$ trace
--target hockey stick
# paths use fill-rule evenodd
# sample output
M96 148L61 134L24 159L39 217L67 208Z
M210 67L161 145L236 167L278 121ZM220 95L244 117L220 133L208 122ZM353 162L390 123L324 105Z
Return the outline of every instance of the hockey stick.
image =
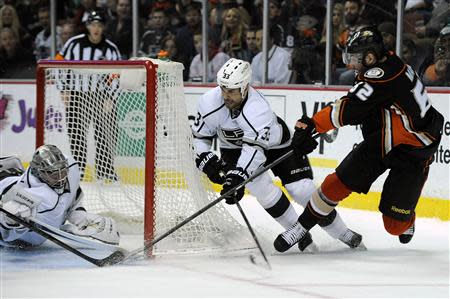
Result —
M69 245L65 243L57 238L41 229L39 225L32 220L25 220L7 211L0 207L0 211L13 220L26 227L32 231L40 235L48 240L69 251L87 261L99 267L116 264L124 260L126 252L121 249L114 251L113 253L102 259L93 258L83 253Z
M241 188L278 164L285 160L289 157L294 154L294 150L289 150L289 151L271 163L262 168L255 171L250 177L211 202L187 218L164 233L158 237L152 240L145 242L144 246L130 252L123 260L124 261L131 259L136 256L143 252L147 251L151 248L156 244L168 236L209 209L217 204L226 197L232 194L237 190ZM322 134L317 133L313 135L313 138L317 138Z
M103 250L108 250L113 251L122 249L119 246L106 243L85 237L80 236L58 229L39 220L34 218L29 218L43 230L55 236L65 239L69 241L80 245L84 245L92 249Z
M257 246L267 265L269 270L271 270L271 266L267 258L265 253L262 248L256 235L251 225L239 202L236 202L236 206L238 207L239 211L243 218ZM251 258L252 263L255 263L253 258Z

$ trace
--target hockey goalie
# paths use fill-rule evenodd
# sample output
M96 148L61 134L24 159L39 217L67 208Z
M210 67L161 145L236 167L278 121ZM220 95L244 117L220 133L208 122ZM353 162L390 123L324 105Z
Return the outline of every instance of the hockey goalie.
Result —
M8 157L0 158L0 208L24 220L35 220L72 234L79 236L92 238L102 242L115 245L119 243L120 237L116 224L113 219L87 212L82 203L83 192L80 186L80 174L78 164L71 156L65 156L55 145L43 145L36 150L33 156L28 169L24 169L20 160L15 157ZM0 247L13 247L24 248L41 245L46 239L8 217L5 213L0 212Z

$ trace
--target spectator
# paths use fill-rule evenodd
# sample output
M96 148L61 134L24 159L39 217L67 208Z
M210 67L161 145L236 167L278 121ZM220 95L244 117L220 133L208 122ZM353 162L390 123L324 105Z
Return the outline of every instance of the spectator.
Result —
M221 33L221 40L222 42L220 47L224 53L228 55L232 58L237 58L242 60L249 61L249 54L247 50L247 45L245 39L245 33L246 27L243 21L240 13L237 8L231 8L226 11L224 15L223 23Z
M43 6L38 11L38 16L41 27L42 26L43 30L38 33L35 39L35 48L34 53L37 61L41 59L47 59L51 56L52 40L51 36L50 19L50 12L49 7ZM61 28L57 25L56 32L57 30L56 41L56 47L58 50L61 46L60 34Z
M416 35L420 38L427 37L432 37L436 38L439 34L440 30L446 25L450 17L450 0L442 0L432 11L430 20L428 22L424 22L426 25L420 25L415 28Z
M450 24L441 30L440 34L434 45L434 63L430 65L426 68L423 76L423 80L425 85L439 86L450 86Z
M76 29L75 24L74 24L71 22L65 22L61 27L60 37L61 43L61 45L64 45L67 41L70 38L76 35Z
M284 49L279 46L279 37L281 33L282 29L279 25L275 24L270 28L269 37L270 37L268 47L270 49L268 55L268 70L267 83L288 84L290 80L292 71L289 68L291 57L288 51ZM254 58L251 64L252 70L252 83L261 83L262 81L264 69L263 70L262 56L262 52L259 52Z
M182 63L187 60L182 56L181 51L180 50L179 52L176 44L176 39L174 35L170 34L165 37L161 42L161 49L167 52L167 57L172 61L180 62ZM183 73L183 78L188 78L189 74L189 69L184 68Z
M295 30L295 20L304 15L308 15L313 17L320 22L319 23L317 29L322 33L322 23L325 19L326 12L326 8L323 1L311 0L294 0L290 1L284 1L285 5L283 6L283 10L286 11L283 15L290 16L289 23L293 24Z
M176 27L180 26L182 22L182 18L179 16L175 6L175 1L169 0L158 0L154 1L151 2L154 2L150 5L150 9L147 11L151 11L154 9L159 9L164 11L168 17L170 26Z
M344 4L344 19L346 27L344 31L340 34L338 46L342 52L345 47L345 45L349 36L350 36L356 31L368 25L365 20L360 18L360 14L362 10L362 4L360 0L346 0ZM339 75L339 84L344 85L350 85L354 82L355 72L351 69L347 69Z
M412 37L408 35L404 35L403 39L402 48L402 58L406 64L410 65L414 70L418 70L420 61L419 62L419 58L417 55L417 47Z
M102 11L105 16L106 20L112 20L116 18L117 16L116 7L117 9L117 0L97 0L96 3L96 7L102 10Z
M384 22L379 25L378 26L378 31L382 34L383 40L385 47L386 50L395 52L396 34L396 26L397 25L392 22Z
M332 68L332 80L334 83L337 81L338 77L346 68L342 60L342 52L339 47L339 38L341 34L345 29L344 16L344 7L342 3L335 3L333 7L332 20ZM320 48L324 51L326 44L326 26L324 26L322 32L322 37L320 41Z
M131 9L130 0L117 0L116 11L117 17L109 21L106 26L105 33L107 37L117 45L122 55L123 59L127 59L130 57L132 50L132 28Z
M246 40L249 53L249 62L251 62L254 57L261 51L262 51L262 29L250 28L246 33Z
M227 62L230 58L226 53L220 52L217 44L214 40L210 39L208 41L208 67L207 82L214 82L216 79L217 73L225 62ZM194 44L198 54L194 57L192 61L190 66L189 77L189 81L196 82L201 82L203 79L203 74L202 45L202 34L194 34Z
M24 79L29 79L34 78L34 61L31 52L21 46L16 33L10 28L6 27L1 29L0 30L0 78L7 79L17 78Z
M323 79L323 74L324 64L323 53L318 52L319 36L319 32L317 27L319 23L313 16L305 15L300 17L297 23L297 29L296 46L292 54L292 59L291 68L294 74L292 82L299 84L313 84L317 82L321 82Z
M222 28L224 16L228 9L234 8L238 10L240 14L242 20L244 24L248 27L251 22L251 18L249 14L246 9L242 6L238 4L237 0L219 0L218 5L210 11L209 20L212 27L218 28Z
M15 7L11 5L5 5L0 8L0 30L4 28L10 28L19 39L20 44L27 48L31 48L32 42L32 38L30 34L24 29L19 20Z
M375 0L361 0L361 10L359 15L360 19L365 21L366 24L374 25L379 24L383 22L395 22L397 13L396 7L397 1Z
M198 5L191 5L186 7L186 13L185 17L186 21L186 25L179 29L176 35L177 48L181 55L185 60L183 62L185 69L189 69L191 61L196 54L193 38L194 34L201 33L201 16L200 9ZM186 81L189 79L187 75L184 79Z
M141 39L139 54L154 58L156 58L161 48L161 41L169 35L173 35L168 26L169 20L165 13L163 9L156 8L150 13L149 18L149 28L143 35Z
M282 30L280 33L280 46L286 48L294 48L294 36L291 34L288 15L283 12L285 12L282 8L282 0L269 0L269 23L271 27L276 24L279 25Z

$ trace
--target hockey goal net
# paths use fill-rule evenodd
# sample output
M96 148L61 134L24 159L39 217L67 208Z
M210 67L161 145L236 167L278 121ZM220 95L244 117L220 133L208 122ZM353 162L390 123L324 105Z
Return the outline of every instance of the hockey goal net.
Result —
M192 146L192 138L185 105L182 75L183 66L179 63L156 60L135 60L114 62L71 62L49 61L38 64L37 81L37 146L48 143L57 145L63 152L71 154L80 165L85 206L90 211L111 216L116 219L123 233L131 233L126 228L140 227L145 240L151 240L165 232L216 198L209 182L196 168ZM153 247L153 254L174 252L227 251L248 248L252 245L247 232L229 213L223 205L219 203Z

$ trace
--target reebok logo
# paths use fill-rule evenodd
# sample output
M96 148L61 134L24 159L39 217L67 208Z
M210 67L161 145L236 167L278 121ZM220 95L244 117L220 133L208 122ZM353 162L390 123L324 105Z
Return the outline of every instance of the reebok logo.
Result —
M391 206L391 210L397 213L408 215L411 214L411 210L407 210L398 208L394 206Z

